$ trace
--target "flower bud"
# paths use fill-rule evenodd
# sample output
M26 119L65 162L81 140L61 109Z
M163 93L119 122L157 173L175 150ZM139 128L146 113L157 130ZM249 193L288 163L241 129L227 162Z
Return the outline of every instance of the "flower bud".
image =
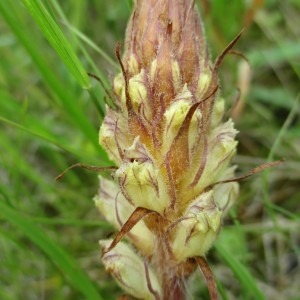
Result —
M187 258L199 256L204 256L209 249L210 249L218 234L221 226L222 212L213 201L213 190L203 194L190 204L183 216L176 225L173 230L175 230L175 236L172 245L172 250L178 262L186 260Z
M109 223L113 225L115 229L120 230L134 210L134 206L125 199L123 195L119 191L116 185L111 181L99 176L100 182L100 187L99 194L94 197L95 204L99 210ZM141 221L132 228L130 233L127 237L139 250L142 254L147 255L152 254L155 241L155 237L153 234L144 223L145 222Z
M154 297L161 294L161 288L157 276L149 265L141 259L141 257L134 252L131 247L121 241L113 250L106 252L112 240L102 240L100 243L103 253L102 260L105 266L107 272L109 272L116 280L121 287L128 293L138 299L153 300L158 299Z

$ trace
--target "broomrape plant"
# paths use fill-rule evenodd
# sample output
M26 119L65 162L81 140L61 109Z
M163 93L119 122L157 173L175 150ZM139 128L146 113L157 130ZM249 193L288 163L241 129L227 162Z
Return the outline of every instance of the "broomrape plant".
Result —
M114 78L113 87L116 109L107 107L106 115L100 130L99 142L117 165L117 169L114 173L115 183L100 176L100 192L95 198L96 205L102 214L119 232L114 239L99 241L103 250L102 260L106 268L129 295L141 299L186 299L185 283L199 264L207 279L212 300L216 298L216 288L210 271L204 257L213 244L219 233L224 215L236 199L238 192L238 184L233 180L235 167L229 164L236 152L237 141L235 139L237 132L234 128L232 120L223 121L224 109L224 101L218 94L218 68L224 56L232 47L239 36L232 42L216 60L214 64L211 63L204 37L201 21L192 0L137 0L126 32L125 53L121 59L119 44L116 51L122 72ZM128 242L120 241L125 234Z
M211 63L204 36L202 25L193 0L137 0L126 32L125 53L121 59L121 46L117 44L116 53L122 72L113 79L113 107L106 107L106 115L100 130L99 141L117 167L97 167L75 164L57 177L58 180L70 169L78 166L98 171L113 170L114 182L100 176L100 190L93 200L101 213L118 231L114 239L101 240L102 260L107 270L132 298L151 300L183 300L187 298L186 283L199 265L206 279L211 300L217 300L216 283L205 257L219 234L224 216L237 197L239 188L237 182L270 167L280 164L282 160L263 164L251 170L246 175L234 177L235 166L230 165L236 152L237 142L235 138L237 133L231 119L224 121L224 101L218 92L218 69L225 55L230 51L241 35L237 36L217 58L215 62ZM121 241L124 236L128 241Z
M217 299L217 290L213 275L205 259L205 255L212 246L220 231L223 217L238 196L238 181L257 173L262 170L280 164L282 160L260 165L243 176L234 177L235 166L229 165L236 152L237 142L235 138L237 133L231 119L224 121L224 100L218 95L218 69L224 57L239 39L240 33L211 64L204 37L202 25L193 0L137 0L126 33L125 52L122 59L118 44L115 52L122 71L113 79L113 107L106 107L106 116L100 129L99 142L118 167L95 167L76 163L57 177L58 180L70 169L77 166L98 171L113 170L114 182L100 176L100 190L94 201L101 213L118 231L114 239L101 240L102 260L107 270L131 297L149 300L183 300L187 298L186 283L199 265L206 279L211 300ZM100 80L94 74L88 74ZM127 242L121 241L126 236Z

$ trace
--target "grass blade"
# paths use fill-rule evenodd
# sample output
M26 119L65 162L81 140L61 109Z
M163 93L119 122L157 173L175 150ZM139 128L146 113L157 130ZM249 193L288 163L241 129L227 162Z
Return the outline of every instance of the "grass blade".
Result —
M265 300L267 299L264 295L263 293L258 287L253 277L244 266L223 247L218 242L215 246L219 256L223 259L232 270L240 282L243 288L243 290L254 296L255 299L260 300Z
M104 150L98 145L98 133L87 118L79 104L73 99L76 99L76 95L66 88L59 78L53 73L53 69L40 51L38 43L34 43L31 37L30 32L24 23L20 18L18 20L18 8L15 2L8 2L4 4L0 0L0 12L3 16L5 20L27 51L35 65L43 77L44 82L46 82L51 91L54 95L64 107L64 111L70 118L80 129L85 136L90 140L97 152L101 158L101 162L110 164L107 156Z
M22 0L22 1L30 13L44 35L60 57L69 70L81 86L86 89L90 89L91 85L90 80L83 66L79 60L72 47L53 18L51 16L41 1L35 0Z
M89 278L78 265L69 254L52 240L40 229L26 217L25 217L2 201L0 204L0 210L2 213L2 217L22 231L40 250L44 252L49 259L53 262L66 278L73 288L79 291L84 295L86 299L95 300L101 300L102 298L92 282Z

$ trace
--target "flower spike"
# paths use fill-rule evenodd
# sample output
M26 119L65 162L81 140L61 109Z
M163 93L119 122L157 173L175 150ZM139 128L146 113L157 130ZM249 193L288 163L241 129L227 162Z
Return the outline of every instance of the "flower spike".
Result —
M95 203L105 218L115 227L118 232L114 240L100 242L103 249L102 261L108 270L126 292L137 298L161 300L186 300L186 282L199 264L207 279L209 274L204 258L218 236L221 229L224 216L237 197L238 191L238 183L233 181L235 168L230 164L236 152L237 141L235 139L237 132L231 119L223 121L225 110L224 101L219 94L218 69L225 55L230 52L240 36L234 39L212 64L210 59L202 25L194 0L136 0L133 12L127 27L124 45L124 53L121 57L121 44L116 46L116 55L122 71L114 77L113 86L116 111L109 107L100 130L99 141L102 147L107 150L110 159L116 163L115 182L111 182L101 177L99 194L95 198ZM216 290L211 278L208 283L212 299L216 299ZM138 286L132 283L140 276ZM133 261L138 265L139 269L134 266Z

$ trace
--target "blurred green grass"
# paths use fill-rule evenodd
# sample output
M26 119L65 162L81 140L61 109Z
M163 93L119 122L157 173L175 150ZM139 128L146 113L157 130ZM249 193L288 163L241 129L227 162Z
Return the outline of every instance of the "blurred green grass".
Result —
M124 32L131 8L131 1L54 1L0 1L0 223L0 299L113 299L121 292L102 268L97 240L112 233L95 208L92 199L98 188L97 174L81 169L72 170L61 182L55 182L54 177L75 162L104 166L110 164L105 153L98 145L97 132L102 120L105 94L99 83L86 77L85 70L100 76L109 90L109 81L118 70L114 53L116 42L123 40ZM235 49L240 51L248 58L251 70L245 69L241 58L234 55L227 56L220 70L222 92L230 109L236 96L236 89L251 74L251 85L246 89L235 113L236 126L239 131L239 154L236 159L241 175L262 162L283 158L287 160L282 165L242 182L239 200L224 223L226 223L216 247L207 255L220 284L223 299L298 299L300 295L298 280L300 276L300 224L300 184L300 126L299 121L300 43L300 1L259 0L247 1L234 0L230 2L197 0L206 29L207 40L214 59L242 28L247 28ZM35 3L39 5L43 3L54 32L45 33L44 18L37 24L27 8L32 8ZM195 291L195 299L208 299L205 284L198 273L191 288ZM59 27L63 34L56 36ZM51 47L48 40L53 39Z

